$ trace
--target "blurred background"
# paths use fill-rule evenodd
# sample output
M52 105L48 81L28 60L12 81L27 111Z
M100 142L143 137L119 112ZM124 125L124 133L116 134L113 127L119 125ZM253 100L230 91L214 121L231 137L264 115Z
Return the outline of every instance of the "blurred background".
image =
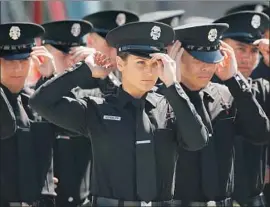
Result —
M232 7L244 4L250 4L254 3L259 4L269 4L270 2L257 0L253 1L204 1L188 0L184 1L178 0L172 1L168 1L122 0L100 1L67 0L57 1L53 0L41 1L34 0L30 1L10 0L0 1L0 22L4 23L20 21L21 22L32 22L40 24L50 21L69 19L80 19L86 15L99 11L104 10L116 9L117 10L129 10L139 14L137 15L160 10L185 10L185 13L181 19L181 23L185 22L186 19L192 16L199 16L215 19L224 15L225 11ZM29 74L27 84L33 85L40 77L40 73L36 70L32 70Z
M269 1L193 1L180 1L182 0L174 1L147 1L125 0L99 1L65 0L67 1L31 1L9 0L7 1L0 1L1 7L0 5L1 22L3 23L15 21L29 21L37 23L41 23L53 20L74 19L81 18L87 14L102 10L119 9L131 10L138 14L142 14L148 12L160 10L167 10L174 9L172 10L182 9L186 11L183 19L192 16L202 16L212 18L219 18L228 9L234 6L246 3L265 2L269 3Z

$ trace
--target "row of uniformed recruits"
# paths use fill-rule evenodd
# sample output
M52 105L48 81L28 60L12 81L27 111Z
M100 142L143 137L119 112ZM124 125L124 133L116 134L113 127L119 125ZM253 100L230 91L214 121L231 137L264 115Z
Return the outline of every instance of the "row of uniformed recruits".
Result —
M270 94L269 81L263 78L255 79L251 79L251 74L256 67L261 67L264 63L264 69L269 69L269 39L262 39L264 34L269 28L269 20L261 13L253 12L245 12L233 13L214 22L227 22L231 27L224 33L223 38L224 41L231 45L235 52L239 71L240 71L250 84L252 93L269 118L270 112L270 107L269 103ZM269 142L266 142L261 145L255 145L244 140L244 135L238 133L237 137L234 141L235 159L235 174L234 191L233 198L242 206L254 206L258 205L263 206L265 201L263 195L264 181L267 164L267 153ZM243 27L239 27L239 23L243 23ZM263 58L260 61L260 52Z
M236 153L235 166L235 182L234 197L242 206L249 201L249 206L265 206L265 198L268 206L270 202L269 181L269 155L268 150L269 142L261 146L256 146L249 143L240 141L242 139L236 139L235 148ZM262 28L256 32L251 30L257 25L259 19L257 16L249 25L246 19L245 29L242 29L242 32L249 31L254 34L254 37L259 36L255 39L243 34L238 37L232 37L228 39L229 43L233 46L234 50L237 51L236 55L240 72L242 72L252 85L253 94L264 109L269 118L269 80L270 75L269 70L269 45L263 43L255 40L262 36L267 40L263 41L269 41L269 31L270 33L269 22L265 28ZM259 12L262 11L269 16L270 14L269 2L265 4L248 4L233 8L226 13L228 14L247 10ZM243 15L247 16L252 14L244 14L236 16L234 15L228 17L226 21L234 21L229 17L236 17L236 19L240 19ZM268 184L264 182L264 177L266 176L265 180L268 180ZM261 54L258 59L258 49ZM234 28L239 25L234 24ZM238 46L241 42L241 47Z
M269 52L269 44L266 40L254 41L263 38L263 34L269 25L269 16L256 12L241 12L216 20L214 24L206 23L202 25L186 25L173 29L167 25L171 15L163 16L165 24L152 22L125 24L129 22L138 21L138 17L130 12L109 11L93 14L84 19L92 23L81 21L66 21L44 24L43 28L32 24L11 24L1 25L0 43L1 55L1 106L5 111L1 119L1 206L18 206L23 202L36 206L54 206L54 196L57 206L90 206L91 200L93 206L139 206L143 205L162 206L170 205L179 206L232 206L232 198L242 206L266 206L262 192L269 134L269 82L263 79L253 80L248 78L259 60L259 51L264 56L263 62L269 69L269 63L266 59ZM36 111L28 115L22 111L29 111L27 106L22 106L22 89L29 67L26 59L31 57L43 76L35 88L41 86L30 99L30 106ZM54 144L54 175L58 180L55 196L52 179L52 148ZM82 36L90 32L87 38L87 45L106 55L104 56L83 46ZM34 46L34 37L41 36L44 48ZM158 78L164 83L157 86L157 92L151 90ZM119 86L119 72L112 69L117 67L121 73L123 85ZM55 133L55 125L63 129L63 134ZM214 75L219 84L209 82ZM179 62L180 71L174 66L173 61ZM173 43L174 37L177 41L168 48L168 56L165 48ZM77 133L69 136L64 129ZM173 14L181 18L182 11ZM177 76L173 75L175 70L182 74ZM173 179L176 160L175 184ZM73 65L73 70L64 71ZM177 20L171 26L176 26Z

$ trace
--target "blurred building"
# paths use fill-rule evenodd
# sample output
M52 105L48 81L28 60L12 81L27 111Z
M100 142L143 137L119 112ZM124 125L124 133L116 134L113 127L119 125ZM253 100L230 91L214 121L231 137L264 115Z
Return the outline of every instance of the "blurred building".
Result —
M131 10L139 14L159 10L182 9L186 11L184 18L192 16L203 16L211 18L218 18L227 10L232 7L242 4L256 2L270 2L268 1L197 1L193 0L185 1L147 1L125 0L97 1L68 0L64 1L17 1L12 0L8 1L0 1L1 6L0 10L1 20L2 22L21 21L34 21L38 23L53 20L60 20L66 18L80 18L87 14L101 10L116 9L124 9Z
M179 10L177 9L185 10L183 20L192 16L200 16L215 19L221 16L230 8L241 4L252 3L266 3L266 1L199 1L192 0L180 1L182 0L174 1L162 1L122 0L100 1L67 0L57 1L52 0L42 1L34 1L8 0L2 1L0 0L0 22L3 23L18 21L34 22L39 24L53 20L74 19L81 18L86 15L97 11L114 9L121 10L130 10L138 14L142 14L159 10ZM33 69L30 74L28 80L28 84L34 84L40 76L39 72L35 69ZM268 5L269 1L267 1Z

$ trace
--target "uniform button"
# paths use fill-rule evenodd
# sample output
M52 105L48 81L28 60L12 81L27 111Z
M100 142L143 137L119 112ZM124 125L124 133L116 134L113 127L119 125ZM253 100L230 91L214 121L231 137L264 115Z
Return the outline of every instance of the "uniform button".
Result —
M209 134L209 137L212 137L212 134Z
M73 197L69 197L68 200L68 202L73 202L74 198L73 200Z

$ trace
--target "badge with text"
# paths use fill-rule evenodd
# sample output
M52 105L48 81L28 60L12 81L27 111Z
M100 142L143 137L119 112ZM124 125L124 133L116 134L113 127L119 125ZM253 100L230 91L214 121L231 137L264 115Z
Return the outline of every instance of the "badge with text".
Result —
M121 117L117 116L105 115L103 117L104 120L110 120L117 121L121 121Z

